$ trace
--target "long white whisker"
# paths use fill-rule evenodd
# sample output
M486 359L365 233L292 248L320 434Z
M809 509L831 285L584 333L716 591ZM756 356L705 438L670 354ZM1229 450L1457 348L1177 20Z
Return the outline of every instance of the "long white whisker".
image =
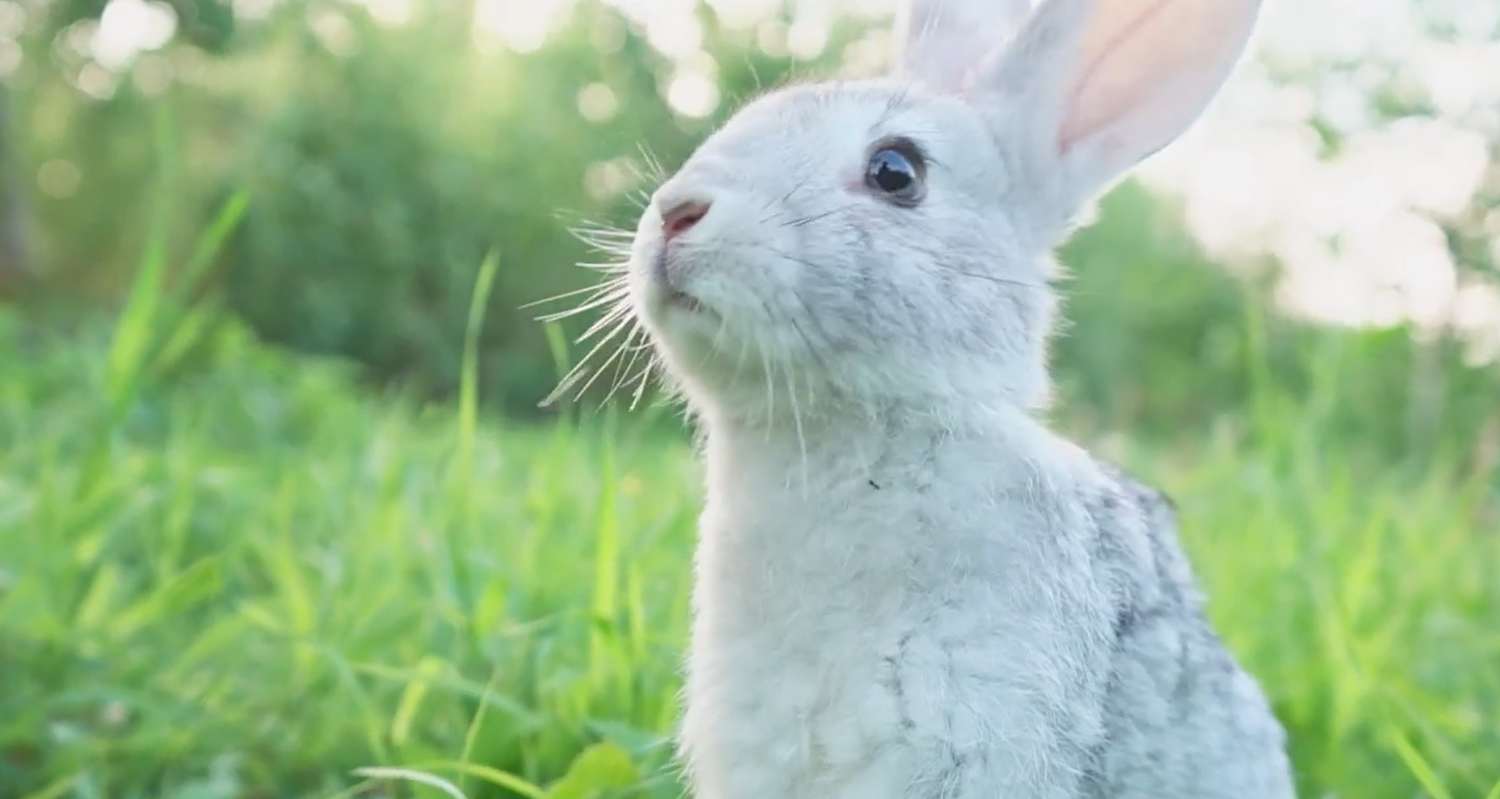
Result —
M606 283L594 289L594 293L586 297L570 309L560 310L540 316L541 321L548 322L554 319L564 319L595 308L612 303L616 303L630 293L630 287L620 280L614 282Z
M632 314L632 310L628 302L621 302L597 320L577 338L576 343L581 343L590 339L606 328L617 323L625 323Z
M633 346L636 339L644 334L644 330L633 317L632 330L627 335L621 346L621 352L629 351L632 355L627 359L622 359L617 366L612 384L602 403L607 405L625 383L626 379L641 356L642 348Z
M724 336L727 330L728 323L726 319L721 316L719 325L710 343L711 348L716 352L722 352L721 344Z
M660 161L650 147L641 141L636 147L652 172L655 179L658 181L666 177L666 171Z
M568 232L579 237L627 241L634 238L634 232L624 228L595 223L585 223L568 228Z
M577 240L596 252L618 259L626 259L630 254L635 234L624 231L604 230L592 230L572 229L571 233Z
M808 466L807 447L796 389L795 376L788 362L782 361L787 378L787 383L793 415L794 425L797 437L801 459L801 473L803 494L805 498L808 490Z
M550 405L569 391L571 387L585 374L590 367L590 362L596 354L600 351L623 330L628 326L628 319L618 323L614 329L600 339L576 365L564 376L557 387L542 401L542 405Z
M625 347L621 346L616 349L591 375L574 397L575 401L579 400L617 360L625 354ZM628 323L624 326L635 330L635 326Z
M737 386L742 378L749 348L749 343L747 337L741 337L741 343L732 380Z
M590 298L578 306L562 311L550 313L537 317L538 321L547 322L553 322L572 317L600 307L619 303L628 293L628 288L619 287L599 296Z
M606 291L615 286L618 281L611 281L565 292L517 306L521 311L580 295L592 293L596 294Z
M775 405L775 393L774 380L767 351L761 338L757 335L756 342L760 357L763 374L766 383L767 393L766 428L765 432L766 440L770 439L773 424Z
M629 409L633 412L639 404L644 394L651 376L653 368L656 366L656 358L654 354L648 358L648 360L642 371L639 382L635 389Z
M572 308L561 311L548 313L548 317L561 314L570 315L593 308L612 299L623 297L628 293L628 286L622 279L613 279L587 289L588 295ZM552 298L523 306L527 308L565 298L560 294L559 297ZM584 292L569 292L569 294L576 294Z
M629 271L628 252L623 252L619 255L626 260L618 260L598 262L579 262L576 266L588 270L602 273L620 275Z

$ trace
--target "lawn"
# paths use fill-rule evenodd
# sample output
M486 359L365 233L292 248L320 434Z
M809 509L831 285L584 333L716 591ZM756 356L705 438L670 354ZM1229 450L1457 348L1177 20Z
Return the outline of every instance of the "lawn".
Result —
M119 321L43 322L15 308L0 314L0 797L333 797L338 796L679 797L669 749L689 607L689 569L699 485L691 452L670 408L574 410L544 421L505 421L477 404L471 374L457 400L432 400L368 385L350 364L272 349L211 307L171 314L148 265ZM1200 420L1142 419L1140 435L1086 400L1087 386L1064 380L1059 424L1172 493L1180 503L1184 533L1225 638L1264 684L1289 732L1304 797L1500 797L1500 525L1496 497L1497 430L1439 416L1432 430L1394 418L1408 398L1369 375L1404 338L1330 331L1296 339L1297 380L1282 376L1278 340L1249 314L1236 322L1248 387L1242 405ZM1447 376L1453 407L1493 409L1458 373ZM1174 388L1185 398L1214 392L1207 382ZM1421 444L1385 446L1391 427ZM1084 249L1080 307L1091 301Z

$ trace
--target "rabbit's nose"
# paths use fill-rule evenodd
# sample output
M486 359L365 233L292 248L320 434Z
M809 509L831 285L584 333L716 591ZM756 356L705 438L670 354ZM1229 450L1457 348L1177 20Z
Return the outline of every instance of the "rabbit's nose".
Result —
M670 241L691 229L696 225L708 214L712 204L706 201L693 200L680 203L662 213L664 235L666 240Z

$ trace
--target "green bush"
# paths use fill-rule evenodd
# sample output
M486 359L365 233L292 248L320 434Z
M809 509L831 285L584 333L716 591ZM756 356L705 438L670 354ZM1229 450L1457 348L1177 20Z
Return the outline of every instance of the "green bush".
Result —
M519 307L587 284L594 276L572 266L591 255L568 231L585 218L633 226L634 209L624 195L592 196L584 189L590 166L613 161L617 173L648 169L638 147L646 143L671 164L708 123L679 124L664 106L657 87L659 60L613 11L587 5L549 47L533 55L484 54L466 46L464 30L437 19L394 30L360 22L353 52L335 56L312 42L297 51L294 64L306 77L291 83L254 139L242 178L257 197L242 233L233 244L228 296L232 306L266 337L309 350L351 355L373 367L377 376L406 378L424 389L448 390L455 384L463 321L477 265L487 251L497 251L503 263L483 340L485 384L491 397L515 409L533 408L558 376L533 310ZM610 86L619 111L603 124L584 120L575 100L583 86L598 82ZM624 32L621 48L609 53L594 46L602 31Z
M1269 283L1235 278L1208 260L1187 236L1175 213L1129 182L1103 202L1097 223L1079 233L1062 253L1070 275L1058 284L1066 300L1054 361L1059 393L1075 422L1102 431L1123 429L1140 436L1200 435L1221 421L1253 417L1266 424L1292 411L1269 398L1271 385L1299 394L1318 393L1329 404L1323 423L1331 435L1356 435L1369 451L1392 461L1464 451L1497 423L1493 400L1500 392L1500 374L1495 369L1465 364L1460 344L1448 338L1422 342L1409 328L1374 330L1348 336L1332 335L1321 326L1280 315L1269 298Z
M491 251L504 263L492 297L481 371L488 398L513 410L532 410L558 376L535 310L520 306L587 285L594 275L573 265L594 255L568 231L584 221L634 226L631 191L650 187L632 173L649 171L643 145L670 165L680 160L715 121L678 118L665 106L660 87L670 67L617 12L597 3L582 3L544 49L527 55L473 48L467 17L422 4L410 24L380 25L356 5L309 1L284 4L269 20L239 27L214 54L183 44L156 58L178 76L162 94L144 94L130 71L121 75L108 99L90 99L66 77L81 61L28 59L18 79L15 101L26 142L19 159L28 178L48 161L67 162L81 177L76 190L59 197L31 190L41 280L26 301L111 304L120 296L146 235L144 196L159 184L172 186L171 244L184 246L224 195L247 189L254 195L248 216L226 251L213 289L263 337L309 351L348 355L366 364L373 380L405 382L424 392L449 392L455 384L464 316L478 263ZM790 66L753 53L750 37L709 30L726 96L744 95L760 79L776 81ZM618 110L607 120L588 122L577 108L580 89L595 82L609 86ZM612 184L591 193L585 179L605 163ZM48 47L50 33L38 31L30 47Z

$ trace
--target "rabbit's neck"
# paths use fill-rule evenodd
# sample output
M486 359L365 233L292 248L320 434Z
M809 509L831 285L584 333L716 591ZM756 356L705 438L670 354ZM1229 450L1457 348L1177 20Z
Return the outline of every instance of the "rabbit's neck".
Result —
M754 526L778 527L777 516L801 520L833 517L826 511L866 505L890 507L893 513L908 509L919 515L929 514L924 505L948 506L969 502L1000 489L1035 481L1039 473L1065 475L1078 452L1018 407L1002 406L982 413L969 413L960 426L933 416L807 418L801 425L783 423L763 427L726 419L706 419L706 454L710 517L718 517L725 527L744 527L748 520L760 520ZM803 531L833 537L860 535L860 530Z
M709 426L706 445L708 495L700 527L696 587L703 636L748 636L755 630L801 630L795 620L811 616L833 625L857 626L863 619L886 618L897 611L888 602L928 608L946 596L944 587L964 582L981 571L1001 579L1021 574L1034 584L1050 584L1067 562L1046 558L1059 531L1050 521L1088 475L1087 457L1018 410L955 430L921 426L804 425L803 436L732 425Z

